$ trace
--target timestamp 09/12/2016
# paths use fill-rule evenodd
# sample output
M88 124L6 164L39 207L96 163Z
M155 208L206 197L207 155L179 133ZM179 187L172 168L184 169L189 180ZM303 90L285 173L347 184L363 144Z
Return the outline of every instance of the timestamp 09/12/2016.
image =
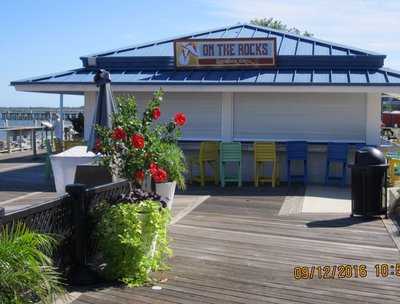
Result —
M366 264L358 264L326 265L304 266L297 266L293 268L293 275L295 280L304 280L319 279L323 280L334 279L366 278L370 275L380 278L395 277L400 277L400 263L392 264L383 263L381 264L375 264L370 272Z

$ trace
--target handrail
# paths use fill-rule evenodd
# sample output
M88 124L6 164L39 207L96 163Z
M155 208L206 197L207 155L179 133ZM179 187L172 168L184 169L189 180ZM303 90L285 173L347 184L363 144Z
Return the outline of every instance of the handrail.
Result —
M74 284L81 285L93 284L93 277L87 276L90 272L87 263L87 259L95 248L95 244L92 243L91 234L94 228L90 221L90 209L96 207L99 203L104 202L111 204L119 199L121 195L131 193L131 183L126 180L119 181L87 189L84 184L71 184L66 187L67 194L56 198L56 199L31 206L5 214L5 209L0 207L0 228L12 226L15 222L21 222L31 229L43 233L48 233L57 235L61 237L61 243L56 253L62 256L56 258L63 261L63 256L70 256L66 258L69 264L72 273L69 276Z
M17 219L17 218L22 217L28 216L33 214L39 212L61 205L68 196L67 194L64 195L59 197L54 200L44 202L36 204L32 206L28 206L20 209L18 209L6 214L5 214L2 218L0 213L0 218L3 222L2 223ZM0 208L0 209L4 209L5 208Z

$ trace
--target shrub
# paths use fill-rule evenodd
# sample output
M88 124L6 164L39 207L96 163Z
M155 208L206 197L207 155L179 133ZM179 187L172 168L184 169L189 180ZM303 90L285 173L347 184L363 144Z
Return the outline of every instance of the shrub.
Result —
M165 265L165 259L172 253L168 247L167 230L167 225L170 218L169 209L160 207L160 202L148 200L137 203L120 203L110 207L105 210L97 227L97 237L99 244L99 248L105 262L105 266L102 275L109 280L118 280L126 284L131 287L142 285L149 280L149 273L151 270L156 271L162 269ZM155 251L152 250L155 244Z
M0 298L2 304L17 304L41 302L45 304L54 302L56 298L64 294L59 274L54 267L50 257L56 244L55 239L49 236L31 231L22 224L16 224L11 227L3 227L0 236Z

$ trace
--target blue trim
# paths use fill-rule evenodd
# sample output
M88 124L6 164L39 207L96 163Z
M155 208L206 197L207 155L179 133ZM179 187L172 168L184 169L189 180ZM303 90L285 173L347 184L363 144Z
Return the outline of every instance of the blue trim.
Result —
M314 87L323 86L337 86L360 87L399 87L400 83L398 84L393 83L371 84L367 83L367 84L358 83L354 84L338 83L293 83L289 82L275 83L247 83L225 82L224 83L218 82L191 83L189 82L158 82L153 82L112 82L113 85L144 85L148 86L153 85L163 86L180 85L184 86L191 85L202 86L200 85L213 86L226 86L230 85L247 86L316 86ZM52 85L94 85L94 82L22 82L14 81L9 83L11 86L20 85L39 85L43 84Z
M313 69L368 69L377 69L383 66L384 62L385 56L368 56L362 55L340 56L320 56L300 55L292 56L287 55L283 56L277 56L277 68L283 68L294 69L298 68ZM100 57L96 58L96 68L113 69L141 69L145 70L154 69L164 69L175 70L174 58L169 56L152 56L140 57L133 56L129 57ZM87 59L85 59L86 65L87 67Z
M296 86L400 86L400 72L383 68L379 69L327 69L323 70L309 69L285 69L253 70L165 70L152 69L150 70L136 69L110 69L112 83L120 85L235 85L239 85L244 86L248 85L281 86L287 85ZM60 73L16 81L11 82L11 85L30 84L93 84L93 77L96 69L78 69Z

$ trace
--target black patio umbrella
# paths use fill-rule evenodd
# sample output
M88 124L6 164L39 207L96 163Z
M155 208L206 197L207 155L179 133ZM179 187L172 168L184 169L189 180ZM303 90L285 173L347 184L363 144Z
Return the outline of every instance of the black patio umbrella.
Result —
M94 77L94 81L99 89L96 106L95 113L93 120L92 127L87 147L87 151L95 151L96 142L97 136L95 128L95 125L99 125L108 128L112 129L112 114L116 113L116 108L111 88L111 82L110 73L103 69L99 69Z

